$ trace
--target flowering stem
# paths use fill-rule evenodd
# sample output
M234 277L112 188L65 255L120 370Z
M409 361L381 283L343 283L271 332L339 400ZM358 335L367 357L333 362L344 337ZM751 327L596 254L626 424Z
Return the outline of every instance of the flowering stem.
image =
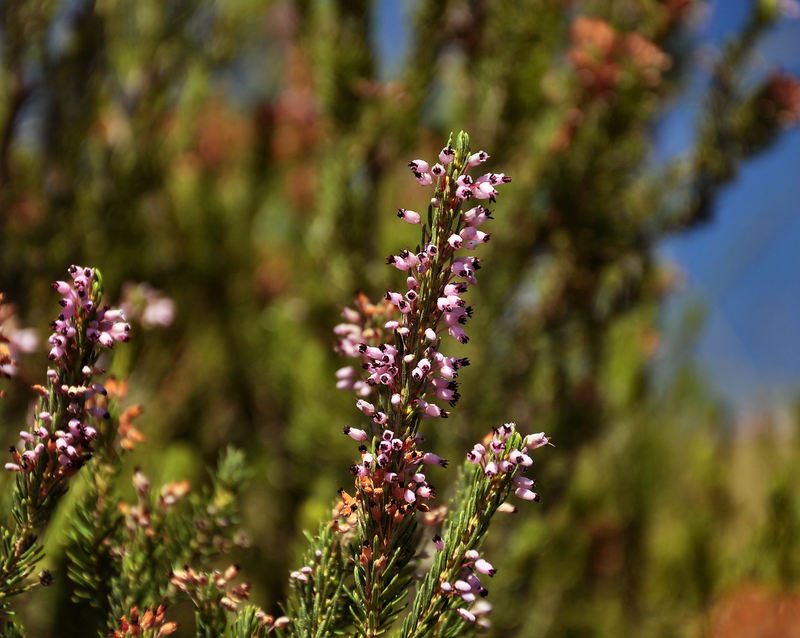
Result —
M488 234L478 229L492 214L480 205L462 212L463 203L471 198L495 201L495 186L511 180L502 174L487 173L474 179L468 175L469 169L484 162L489 156L483 151L470 155L468 135L462 132L441 151L438 162L432 166L422 159L408 163L418 183L434 189L427 211L427 222L415 211L399 209L398 216L408 223L421 225L421 243L414 251L404 250L386 261L406 274L406 292L387 291L383 307L360 303L362 312L344 311L350 323L337 326L336 333L344 336L336 348L344 354L360 358L368 378L356 381L352 367L339 370L339 387L353 387L361 397L377 395L375 405L361 398L355 404L372 422L371 447L361 445L361 462L353 465L356 493L354 510L358 520L359 542L355 557L355 582L350 608L361 636L375 637L391 625L403 606L412 577L411 563L417 543L416 510L429 511L427 501L436 494L420 465L448 463L434 454L418 450L420 420L447 417L449 412L433 401L442 400L454 406L459 397L455 377L468 360L444 355L438 349L444 331L461 343L469 341L462 327L473 312L461 296L475 281L478 259L470 255L455 256L460 249L471 250L490 239ZM371 439L368 431L349 427L344 432L361 443ZM382 326L367 326L382 316L391 319ZM399 321L389 317L399 311Z
M60 280L53 285L62 294L60 315L52 325L54 331L49 340L52 347L49 356L55 367L48 370L48 386L33 386L41 394L32 430L19 432L24 444L22 451L11 448L12 461L4 467L17 473L12 509L15 525L13 531L4 527L0 544L0 611L6 610L8 598L31 589L37 583L24 583L43 554L42 546L36 543L40 529L45 526L59 500L67 490L68 478L79 470L92 456L94 441L103 429L97 419L109 418L106 409L97 403L97 396L106 394L102 385L92 382L92 376L98 372L95 366L101 346L110 348L115 341L127 341L129 328L120 311L98 306L103 292L100 273L90 268L70 266L71 284Z
M292 593L287 601L286 608L288 615L294 619L289 628L291 635L300 638L322 638L336 633L343 628L343 611L345 600L345 570L338 534L327 522L322 524L318 534L314 538L309 537L309 548L306 554L303 568L291 574Z
M443 549L435 555L433 564L419 587L412 609L397 638L421 638L431 635L443 612L451 608L456 599L442 590L442 584L453 582L467 561L468 552L479 548L487 532L491 519L510 494L517 469L488 478L483 467L473 467L467 464L460 469L459 488L453 501L458 507L451 511L446 531L443 538ZM519 446L521 439L515 434L516 440L511 444Z

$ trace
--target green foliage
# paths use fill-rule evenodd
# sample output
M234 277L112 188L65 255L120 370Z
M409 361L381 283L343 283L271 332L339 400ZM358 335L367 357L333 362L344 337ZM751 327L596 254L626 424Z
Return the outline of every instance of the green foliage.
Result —
M302 563L310 568L309 573L304 575L304 579L292 579L291 584L292 589L286 601L286 614L294 620L286 630L287 635L305 638L320 638L324 636L343 635L345 627L349 625L345 580L348 571L342 548L343 538L330 522L322 523L316 536L306 535L309 545Z
M378 636L386 632L404 608L413 577L414 564L410 563L416 552L417 541L417 526L414 517L407 517L393 534L387 548L383 548L381 535L372 531L364 519L359 519L360 537L366 539L362 547L355 547L359 551L351 556L354 567L349 610L353 620L353 631L360 636ZM367 554L375 559L365 560Z
M202 566L218 555L227 553L233 548L238 530L237 498L247 478L243 453L230 447L220 457L217 469L211 476L212 484L181 502L189 486L182 482L165 485L159 494L152 492L147 479L138 470L134 480L138 497L137 505L124 504L117 492L122 464L117 457L95 467L88 477L88 487L72 518L67 551L69 575L74 584L73 593L76 599L85 599L102 612L109 629L134 606L143 608L153 601L175 602L176 591L170 585L172 570L185 565ZM197 596L204 603L197 609L197 627L211 637L226 627L225 611L219 607L215 587L212 581L204 595Z
M37 503L36 495L40 490L41 471L30 482L26 477L18 476L14 493L12 511L14 526L10 528L3 527L1 531L0 548L2 552L0 562L0 575L3 585L0 591L0 612L9 613L10 598L26 592L38 584L28 579L45 553L38 541L38 532L47 522L59 497L64 494L65 488L53 489L43 501Z
M119 478L120 464L111 459L101 464L94 464L86 474L84 495L72 514L68 533L69 543L66 552L68 559L68 575L73 584L71 593L75 600L84 600L95 607L107 613L107 602L111 594L109 590L115 574L111 553L113 536L124 519L118 509L119 499L111 492L113 481Z
M3 621L2 631L2 635L8 638L25 638L25 634L20 626L11 621Z
M238 612L231 626L230 634L231 638L261 638L267 635L268 631L268 627L259 619L259 613L264 613L256 607L248 605Z

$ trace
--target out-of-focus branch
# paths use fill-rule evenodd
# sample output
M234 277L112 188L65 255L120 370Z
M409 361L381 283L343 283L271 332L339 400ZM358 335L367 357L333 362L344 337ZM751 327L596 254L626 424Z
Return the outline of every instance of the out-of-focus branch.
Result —
M32 92L32 87L25 83L21 67L17 66L13 72L14 80L14 87L10 96L8 110L0 135L0 190L10 181L10 151L16 125L24 104ZM0 203L3 198L2 191L0 191Z

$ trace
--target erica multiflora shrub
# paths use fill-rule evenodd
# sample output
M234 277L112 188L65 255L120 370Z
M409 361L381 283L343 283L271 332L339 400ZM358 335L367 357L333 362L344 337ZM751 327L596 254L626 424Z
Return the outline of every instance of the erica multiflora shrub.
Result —
M361 423L343 428L345 434L360 443L359 457L350 467L354 479L353 495L342 489L334 518L313 541L304 566L291 574L293 592L288 604L292 636L323 636L338 632L373 637L395 627L399 636L447 636L461 634L478 625L488 626L487 582L496 572L480 550L492 517L500 509L513 509L504 503L512 491L524 500L537 501L534 482L524 474L533 462L528 452L549 443L544 433L522 436L513 422L497 427L467 453L446 517L431 508L437 495L426 470L431 466L447 467L449 462L423 446L424 421L447 418L459 399L458 377L470 362L454 353L459 344L469 341L464 327L474 311L467 301L468 288L477 284L481 260L472 252L491 237L484 229L501 185L511 180L502 173L471 174L490 157L485 151L470 152L468 135L461 133L443 149L434 165L419 158L408 163L417 182L433 191L425 214L400 207L397 217L421 229L420 245L389 256L387 262L406 276L402 285L390 288L380 302L373 304L362 295L342 313L346 321L336 327L338 353L356 359L358 364L339 369L337 387L354 390ZM422 558L428 545L434 553L432 561ZM432 525L420 527L421 515ZM440 526L441 533L422 532ZM426 569L421 581L414 575ZM402 624L397 617L406 610Z
M497 572L481 548L495 512L517 510L506 501L512 493L524 501L539 501L534 481L525 474L533 462L530 453L550 442L543 432L523 436L512 421L495 427L468 451L457 472L449 505L440 504L428 468L448 468L448 461L424 446L425 422L447 418L460 399L458 380L470 364L457 350L469 340L465 328L474 310L468 303L469 289L477 284L481 261L473 252L491 238L484 229L501 186L511 180L502 173L471 174L490 157L485 151L470 152L468 135L461 133L443 149L434 165L417 158L408 164L419 183L432 191L426 214L400 207L398 217L421 230L420 244L390 256L387 261L405 277L374 304L361 294L336 328L336 351L357 361L337 371L337 387L353 391L359 422L342 430L360 445L352 465L353 487L338 490L339 500L310 543L302 566L289 575L291 590L283 615L275 617L246 602L251 589L225 555L244 540L238 529L237 497L247 476L242 454L231 449L222 457L207 489L194 489L188 481L175 481L157 489L139 468L127 479L122 459L145 440L134 423L143 408L125 403L127 383L112 378L102 383L101 353L129 337L130 327L122 311L101 304L101 277L95 269L71 266L71 281L55 281L62 307L49 340L51 365L29 428L22 431L5 469L16 473L12 521L2 531L0 613L10 613L9 598L53 579L47 571L32 575L44 552L37 539L68 486L82 479L68 525L66 556L73 600L89 608L102 636L167 636L180 629L168 609L177 601L193 607L196 635L248 637L279 633L292 636L350 635L372 637L393 630L400 637L456 636L489 626L488 582ZM23 635L21 626L7 622L3 635ZM7 346L2 365L16 366ZM171 306L158 315L171 319Z

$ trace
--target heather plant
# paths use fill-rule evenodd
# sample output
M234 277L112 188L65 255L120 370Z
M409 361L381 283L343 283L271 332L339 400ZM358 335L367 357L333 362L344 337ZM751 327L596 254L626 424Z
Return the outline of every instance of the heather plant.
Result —
M102 285L98 270L70 266L71 282L55 281L63 309L52 326L48 387L36 386L41 395L30 429L20 433L23 444L5 468L17 474L12 527L3 530L2 612L11 613L7 599L53 581L48 571L30 578L44 552L37 539L75 474L81 473L84 487L71 515L66 552L73 600L86 602L96 611L105 634L165 636L178 630L178 623L167 618L167 606L184 594L194 605L197 636L255 636L282 630L292 636L325 636L342 633L373 638L394 628L402 637L451 636L469 633L468 627L489 627L486 581L497 572L481 551L492 517L499 511L516 511L506 501L512 492L523 501L539 501L534 480L524 475L533 462L529 452L550 443L544 433L522 435L513 422L500 425L467 452L450 505L432 506L438 493L429 481L428 467L448 467L448 460L423 448L423 423L447 418L460 397L457 379L470 360L441 352L450 339L462 344L469 340L463 327L474 312L464 296L476 282L481 259L469 253L491 238L481 227L493 216L483 203L495 203L499 187L511 180L502 173L469 174L490 157L485 151L470 152L469 137L463 131L442 150L435 165L419 159L408 163L418 183L433 190L426 216L400 207L397 217L421 229L420 244L386 260L406 276L404 293L390 289L377 305L359 296L357 307L343 310L346 322L336 326L336 350L360 364L339 369L337 387L354 390L365 427L344 426L344 433L359 444L360 459L351 465L354 496L342 489L332 517L311 540L305 565L290 574L291 588L285 615L277 618L245 603L251 590L248 582L234 583L240 568L210 569L212 559L224 557L239 542L236 496L246 477L241 453L229 450L221 459L209 490L194 496L189 481L170 482L156 492L140 468L132 472L133 504L122 498L123 460L145 438L133 423L143 410L134 404L119 413L117 402L125 398L127 385L114 379L98 382L100 350L129 339L130 329L122 310L101 306ZM8 631L21 631L20 626L8 624ZM7 354L5 365L16 365Z
M82 478L81 494L71 513L66 553L73 601L85 601L100 613L101 625L114 636L164 636L175 632L177 623L165 619L166 602L174 600L179 581L172 568L182 564L205 564L209 558L226 552L238 541L236 496L246 476L242 454L230 449L220 460L209 490L187 497L191 487L187 481L169 483L154 493L146 476L137 469L132 477L136 501L131 505L121 498L122 457L145 439L134 423L142 408L133 404L119 413L117 402L126 396L127 383L111 378L101 382L103 351L129 339L130 329L122 310L102 305L102 278L96 269L70 266L71 281L57 281L52 285L61 295L59 315L52 324L47 385L34 385L39 396L30 427L20 432L21 445L10 447L11 459L4 467L17 475L11 499L11 520L1 531L0 615L13 616L12 599L39 586L52 585L53 575L46 569L33 576L45 553L40 537L70 485ZM11 356L10 338L4 335L3 364L10 373L18 368ZM20 625L7 621L3 635L23 635ZM203 606L198 607L198 627L204 626ZM247 585L229 596L246 597ZM199 597L205 605L208 595Z
M471 177L470 170L490 158L486 151L470 152L469 136L462 132L442 149L435 164L417 158L408 164L418 183L433 190L426 215L400 207L397 217L421 228L420 244L387 257L387 263L407 275L404 292L389 289L378 305L361 297L342 313L345 321L336 327L338 353L357 359L359 364L337 370L338 387L356 391L356 407L368 421L365 428L346 426L343 433L360 443L360 459L349 468L355 477L354 496L342 490L332 527L346 536L340 537L323 528L304 566L291 574L293 590L287 605L294 622L289 628L294 636L323 636L349 629L348 634L369 637L386 633L409 604L411 588L417 591L398 636L454 636L465 632L465 625L488 625L489 604L475 602L489 593L480 576L494 576L495 569L479 552L491 520L512 491L523 500L538 501L533 480L522 474L533 463L527 452L549 443L544 433L522 436L514 423L502 424L467 453L450 507L437 511L429 505L437 493L429 481L428 467L447 467L449 461L423 448L422 424L450 416L441 403L454 407L460 398L457 377L470 360L444 354L440 349L451 338L462 344L469 340L463 327L474 311L463 296L476 281L481 260L468 253L491 238L481 227L492 215L481 203L467 209L468 202L495 202L498 187L511 179L500 172ZM414 584L421 543L433 546L434 555L421 582ZM424 527L445 530L425 538Z
M515 179L504 187L490 242L478 248L487 263L470 293L469 344L442 347L442 353L471 359L459 380L460 403L447 421L423 421L424 445L453 463L486 426L511 416L552 434L559 448L535 473L547 489L542 508L523 508L512 525L496 524L481 550L499 571L490 586L494 634L536 638L586 634L652 637L704 633L719 599L737 602L736 589L749 585L791 596L799 578L797 405L761 419L736 423L704 375L687 365L665 373L664 359L688 357L703 315L700 299L681 323L661 310L683 278L659 250L664 240L714 225L700 243L737 217L730 207L748 187L762 189L750 218L754 228L775 217L781 174L795 164L785 153L796 146L800 96L788 42L797 40L789 1L642 0L377 2L41 1L4 3L0 25L0 287L18 310L18 326L43 326L51 314L47 286L66 263L101 264L110 296L120 300L137 338L116 349L109 370L132 387L118 411L146 398L146 411L134 422L148 441L120 459L119 502L138 505L131 481L134 465L159 486L186 479L193 488L169 513L173 516L213 482L204 472L230 443L245 449L253 478L241 492L242 518L253 536L247 557L188 567L209 575L238 561L255 599L274 614L289 589L286 574L312 561L300 532L327 518L333 485L355 495L342 461L352 440L340 435L353 403L328 380L341 363L331 351L330 324L339 302L362 290L355 307L387 287L379 263L417 229L382 213L402 204L422 213L399 157L435 158L451 127L465 128ZM87 633L76 622L64 540L96 457L78 475L43 540L54 585L35 596L17 597L15 606L30 634L69 638ZM17 370L0 405L4 441L13 442L39 375L29 339L10 320L5 333ZM175 301L172 325L144 332L141 328L169 323L166 305L148 318L148 290L120 290L126 281L147 282ZM713 261L722 271L741 274L757 256L737 248ZM192 623L189 597L181 593L165 613L188 631ZM131 600L124 617L155 613L159 600ZM406 7L396 34L385 36L386 7ZM322 604L339 583L336 570L314 599ZM451 470L426 472L443 494ZM4 472L3 493L11 496L17 473ZM402 41L406 52L392 63L385 57ZM81 617L107 618L80 602Z
M0 611L7 612L12 598L40 584L48 585L52 578L47 571L41 572L37 581L29 578L42 556L43 550L38 538L66 490L71 477L89 461L98 447L111 435L106 425L109 417L105 387L94 378L103 371L96 365L102 349L113 347L114 343L128 340L130 327L120 310L101 305L102 281L99 273L92 269L72 265L69 270L72 281L57 281L52 285L63 296L59 302L62 309L51 327L53 331L48 341L51 346L48 356L53 364L47 371L47 384L33 387L40 396L31 426L20 432L21 446L10 448L11 459L4 468L17 474L11 501L11 525L2 529L0 588Z

